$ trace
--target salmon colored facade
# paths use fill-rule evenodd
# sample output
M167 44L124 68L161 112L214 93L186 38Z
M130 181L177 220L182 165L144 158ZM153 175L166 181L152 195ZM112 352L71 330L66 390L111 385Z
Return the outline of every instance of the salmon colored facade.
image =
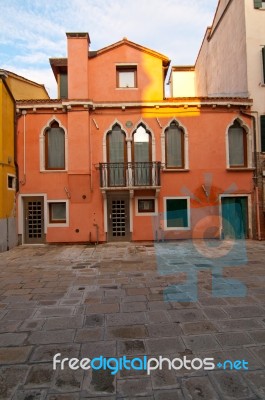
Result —
M251 107L251 100L243 98L165 98L164 84L170 61L166 56L131 42L125 38L119 42L95 52L89 51L90 38L87 33L67 33L68 57L64 59L51 58L50 62L58 84L58 99L52 100L21 101L16 104L19 113L17 139L19 174L18 217L18 230L21 243L92 242L117 241L142 241L187 238L252 237L255 224L252 214L253 183L252 134L250 121L241 112Z

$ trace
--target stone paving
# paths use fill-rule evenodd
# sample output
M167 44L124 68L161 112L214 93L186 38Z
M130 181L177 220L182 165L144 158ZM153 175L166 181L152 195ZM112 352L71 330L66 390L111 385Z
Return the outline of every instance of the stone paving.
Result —
M206 250L204 242L179 241L174 243L144 244L122 243L93 246L22 246L0 255L0 399L25 400L129 399L156 400L234 400L265 399L265 243L249 241L234 245L229 242L211 242ZM164 369L151 371L149 376L144 370L129 370L123 369L114 375L110 370L72 370L66 365L64 369L52 369L52 358L57 353L61 353L61 358L126 357L130 359L146 356L190 359L212 357L215 361L215 370ZM248 370L216 367L228 359L233 361L244 360L248 362Z

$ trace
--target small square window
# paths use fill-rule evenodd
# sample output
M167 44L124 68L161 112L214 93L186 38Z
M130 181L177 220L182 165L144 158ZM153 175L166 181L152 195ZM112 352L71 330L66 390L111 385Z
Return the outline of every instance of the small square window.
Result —
M136 88L137 86L137 70L136 66L119 66L116 68L117 76L117 87L120 88Z
M10 189L15 190L16 184L15 176L11 175L8 175L7 178L7 183L8 189Z
M52 203L49 203L49 222L52 223L65 223L66 221L66 203L64 202L56 202Z
M165 223L165 228L168 229L185 229L189 228L189 211L188 207L189 207L188 199L186 198L167 198L165 201L165 205L166 211L165 216L166 220Z
M138 212L141 213L149 213L147 212L154 213L155 211L155 199L138 199Z

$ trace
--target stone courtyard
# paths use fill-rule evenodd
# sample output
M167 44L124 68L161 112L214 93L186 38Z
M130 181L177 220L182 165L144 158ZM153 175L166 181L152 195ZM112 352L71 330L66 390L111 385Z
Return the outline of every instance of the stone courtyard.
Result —
M265 243L250 241L205 243L201 242L179 241L174 243L121 243L90 246L82 245L67 245L21 246L0 255L0 399L25 400L129 399L156 400L233 400L265 399ZM142 357L195 358L214 358L215 370L164 369L151 371L149 376L145 370L121 370L115 375L109 370L72 370L68 367L54 370L52 360L56 353L61 353L61 358L125 357L129 359ZM222 364L228 359L232 361L245 360L249 368L221 368Z

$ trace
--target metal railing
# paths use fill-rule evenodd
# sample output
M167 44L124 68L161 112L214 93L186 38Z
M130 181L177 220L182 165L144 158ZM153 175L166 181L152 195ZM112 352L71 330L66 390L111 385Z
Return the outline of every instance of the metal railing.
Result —
M126 163L99 163L100 177L100 184L102 188L115 187L149 187L160 186L161 162L131 162Z

